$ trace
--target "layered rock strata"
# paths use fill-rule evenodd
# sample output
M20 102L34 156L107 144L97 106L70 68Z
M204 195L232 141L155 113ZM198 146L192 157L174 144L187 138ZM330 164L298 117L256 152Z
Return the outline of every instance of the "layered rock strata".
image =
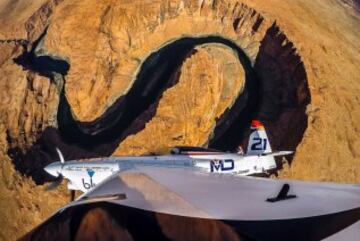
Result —
M129 137L121 143L115 154L140 154L152 152L162 152L167 151L172 147L178 145L188 145L201 146L206 145L210 135L215 126L216 121L224 112L228 108L232 106L238 96L242 91L244 83L245 73L237 56L232 49L216 44L206 44L195 48L191 54L184 62L179 70L174 75L179 78L178 83L164 92L156 109L156 114L146 125L143 131ZM160 139L166 146L158 145Z
M265 123L274 150L289 149L297 151L290 166L281 171L280 176L289 178L349 182L359 182L358 172L360 153L356 147L359 142L359 129L356 124L360 118L358 94L359 90L359 30L359 12L350 1L310 1L297 0L290 3L274 0L268 2L260 0L225 1L114 1L110 0L60 1L31 1L17 0L0 2L0 116L2 168L3 192L14 198L1 198L2 206L23 212L16 225L4 222L1 237L7 237L27 228L51 212L51 207L67 201L66 197L47 198L48 202L41 201L46 195L29 179L21 176L13 168L41 183L49 179L41 170L44 165L55 160L54 146L59 146L69 159L117 154L161 152L174 144L208 145L225 150L234 150L239 143L246 147L249 120L259 118ZM26 197L35 190L39 199ZM1 210L5 217L14 212ZM237 64L227 67L227 59ZM194 39L192 44L182 45L189 39ZM221 66L218 72L210 66ZM36 209L40 202L43 209ZM21 199L28 204L23 207ZM213 55L218 50L221 56Z

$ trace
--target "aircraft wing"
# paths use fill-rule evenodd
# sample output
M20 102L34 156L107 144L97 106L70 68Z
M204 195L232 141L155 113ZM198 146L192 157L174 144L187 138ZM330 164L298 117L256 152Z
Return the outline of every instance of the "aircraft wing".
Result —
M71 207L94 202L109 202L116 205L132 207L147 212L168 214L175 217L198 218L205 220L217 219L258 240L291 240L318 240L328 237L350 226L349 232L340 232L342 236L341 240L350 240L359 229L360 225L360 186L329 183L318 183L273 179L233 176L201 172L190 168L177 168L153 166L134 166L134 168L115 174L59 211L59 213Z
M108 201L113 203L151 211L191 217L210 218L225 220L269 220L299 218L323 215L354 209L360 209L360 187L356 185L349 185L329 183L318 183L273 179L233 176L209 173L204 173L188 168L176 168L153 166L135 166L133 169L118 173L83 195L71 205L76 205L96 201ZM294 195L294 198L276 200L277 196L285 184L289 185L288 196ZM271 202L271 198L276 199Z

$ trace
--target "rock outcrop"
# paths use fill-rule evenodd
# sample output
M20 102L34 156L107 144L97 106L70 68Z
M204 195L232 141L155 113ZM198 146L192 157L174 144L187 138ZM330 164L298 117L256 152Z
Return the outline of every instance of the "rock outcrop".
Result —
M177 145L184 145L201 146L206 145L210 135L215 125L215 121L224 113L226 109L232 106L238 96L242 91L244 83L245 75L237 56L232 50L217 44L206 44L194 49L190 56L188 57L174 76L179 78L178 83L164 92L156 108L156 112L154 116L146 125L143 131L138 132L136 135L132 135L125 139L116 150L114 154L140 154L154 152L160 153L169 151L170 148ZM160 140L166 145L158 145ZM214 66L211 68L206 68L206 66Z
M2 226L1 240L23 233L66 201L68 197L59 190L53 195L44 193L39 185L50 179L41 169L44 165L55 160L54 146L60 146L68 159L109 155L140 154L165 151L172 145L203 145L230 151L247 142L248 126L251 118L259 118L265 123L274 150L287 149L296 150L294 157L285 163L279 177L313 180L348 182L359 182L360 153L357 147L360 143L358 122L360 118L359 81L360 48L359 11L354 0L310 1L297 0L293 2L252 0L168 0L146 1L84 0L41 0L31 1L18 0L0 2L0 101L1 187L8 197L2 196L0 213ZM11 213L18 222L7 221Z
M66 78L65 92L76 120L84 122L90 122L100 117L115 100L129 92L142 63L149 54L161 48L166 43L187 36L193 36L220 35L238 42L242 48L255 58L260 39L265 31L254 31L252 27L267 29L260 16L253 11L240 4L231 3L216 3L217 8L212 9L210 5L203 3L203 7L197 8L195 2L171 1L162 1L147 3L141 1L123 2L109 0L105 1L89 1L69 2L60 6L54 14L45 39L42 49L46 53L71 60L71 67ZM241 17L242 21L251 26L241 29L240 37L236 32L238 26L232 25L236 16ZM85 19L91 19L91 21L79 21L80 18ZM84 39L90 40L85 44Z
M301 139L306 127L307 118L305 112L306 106L310 101L306 72L301 60L293 45L272 19L263 16L255 10L242 3L227 1L201 2L167 1L155 3L106 1L67 2L58 7L52 17L50 25L36 48L35 54L37 58L43 57L66 62L72 67L66 73L65 96L72 116L70 122L76 122L76 127L82 132L92 136L101 136L117 135L121 138L112 137L113 141L121 142L130 134L137 134L149 121L149 117L139 121L135 119L143 118L146 112L152 112L157 100L167 88L171 87L171 75L184 60L189 51L196 46L208 43L221 43L228 46L236 45L243 53L241 64L246 72L247 83L252 86L250 91L245 85L245 93L234 95L243 99L231 101L236 106L231 110L232 105L227 105L228 111L225 116L216 115L216 124L205 140L190 142L199 138L196 132L178 144L209 144L222 149L232 150L246 139L243 128L250 122L246 117L260 117L270 122L270 133L281 133L274 145L276 149L282 148L295 149ZM287 131L281 132L280 128L271 129L274 125L291 129L290 123L297 127L292 134L292 141L286 140ZM157 143L156 149L163 149L171 144L168 138L162 138ZM122 149L115 154L135 153L133 148ZM136 140L131 136L126 142L129 147L142 146L142 142L133 145L130 140ZM183 95L181 91L176 91L176 84L174 97ZM79 21L79 19L91 19L91 21ZM85 44L84 39L92 39ZM204 111L196 112L201 116ZM121 127L110 129L121 124ZM261 78L255 80L255 75ZM134 122L137 127L133 130ZM177 56L170 56L176 52Z

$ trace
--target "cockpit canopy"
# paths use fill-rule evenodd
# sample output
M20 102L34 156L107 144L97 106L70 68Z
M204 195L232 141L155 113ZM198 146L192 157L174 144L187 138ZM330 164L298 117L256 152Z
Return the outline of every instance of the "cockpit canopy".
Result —
M188 154L192 152L200 152L213 153L217 153L221 152L221 151L214 149L200 147L184 146L177 146L173 148L172 148L170 152L173 155L183 155Z

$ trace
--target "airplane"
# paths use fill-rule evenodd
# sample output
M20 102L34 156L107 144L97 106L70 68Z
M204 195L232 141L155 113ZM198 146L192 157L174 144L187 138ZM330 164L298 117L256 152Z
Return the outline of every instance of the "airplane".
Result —
M240 153L229 153L207 148L197 147L189 147L183 146L175 147L171 150L170 155L165 155L159 156L155 155L149 156L124 156L86 159L81 160L65 161L60 149L56 148L60 161L52 163L43 169L48 173L58 179L47 187L50 190L58 186L64 178L68 180L67 186L69 190L78 190L86 192L100 183L110 176L117 172L127 170L131 168L135 165L160 166L169 167L187 167L207 173L218 173L236 175L247 175L268 174L277 168L274 156L280 156L289 155L293 153L292 151L283 151L273 152L263 124L257 120L253 120L251 124L251 132L246 154Z
M87 214L83 211L100 208L104 208L109 215L112 223L116 220L127 220L120 223L120 229L131 233L135 240L188 240L177 236L180 232L200 233L209 233L207 241L216 233L220 234L219 240L293 241L314 240L335 241L358 241L360 229L360 186L355 184L345 184L310 182L292 180L274 179L206 172L202 172L192 167L178 167L147 165L138 164L115 173L79 197L74 201L62 207L51 217L31 233L31 240L54 240L60 236L65 240L75 240L75 234L79 234L77 223ZM108 227L95 223L96 227L90 226L96 230ZM230 232L234 234L230 240L226 234ZM44 238L44 234L50 235L48 239ZM101 223L108 221L101 218ZM92 233L90 229L84 229Z
M55 188L65 178L69 180L67 188L85 192L74 201L59 209L53 216L65 215L78 208L108 204L113 208L112 216L126 207L130 212L141 213L146 217L162 214L177 220L183 220L182 225L192 225L195 219L204 224L215 220L231 228L235 233L244 234L252 240L292 240L296 241L305 240L357 240L360 228L360 186L356 184L345 184L310 182L253 177L247 175L268 171L274 168L274 156L288 154L292 152L272 152L264 127L259 121L252 121L249 145L246 154L229 153L197 147L174 147L170 155L158 156L130 156L66 161L58 148L57 151L61 161L49 165L44 169L59 180L49 185ZM142 232L141 219L130 221L138 224L137 232ZM48 221L38 228L43 229L52 224ZM156 231L162 223L158 223L155 218ZM50 216L49 220L69 220L67 219L54 219ZM34 232L35 236L44 232ZM134 216L129 215L129 220Z

